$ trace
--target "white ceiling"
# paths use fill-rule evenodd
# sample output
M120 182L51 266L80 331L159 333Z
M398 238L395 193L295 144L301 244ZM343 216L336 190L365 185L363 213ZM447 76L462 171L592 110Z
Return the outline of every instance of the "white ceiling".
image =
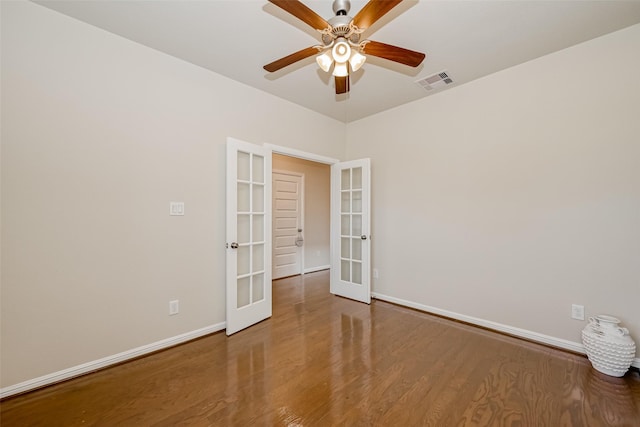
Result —
M432 94L413 83L420 78L446 70L455 82L449 88L599 36L640 22L640 0L624 1L557 1L457 1L405 0L364 33L366 38L426 53L426 61L416 69L372 57L352 76L351 91L346 95L335 95L332 77L319 69L312 57L272 74L263 71L263 65L306 47L319 44L318 33L279 8L263 0L41 0L37 3L157 50L161 51L344 122L349 122ZM327 20L333 15L331 0L302 0L305 4ZM353 0L350 15L354 16L367 2L362 0Z

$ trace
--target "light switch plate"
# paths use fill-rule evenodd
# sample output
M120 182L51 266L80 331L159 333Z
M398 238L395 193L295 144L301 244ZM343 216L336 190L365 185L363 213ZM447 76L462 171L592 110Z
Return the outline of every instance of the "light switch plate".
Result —
M184 202L170 202L170 215L173 216L183 216L184 214Z
M173 300L169 302L169 315L175 315L179 313L179 300Z

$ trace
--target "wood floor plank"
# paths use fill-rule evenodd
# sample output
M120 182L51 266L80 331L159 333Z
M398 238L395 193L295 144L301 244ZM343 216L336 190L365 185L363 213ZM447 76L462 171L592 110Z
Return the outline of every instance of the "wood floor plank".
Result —
M0 403L1 426L248 426L495 426L640 426L640 373L631 370L624 378L611 378L592 369L587 358L376 300L370 306L329 294L327 271L274 281L273 317L229 337L219 332L167 350L50 387L7 399Z

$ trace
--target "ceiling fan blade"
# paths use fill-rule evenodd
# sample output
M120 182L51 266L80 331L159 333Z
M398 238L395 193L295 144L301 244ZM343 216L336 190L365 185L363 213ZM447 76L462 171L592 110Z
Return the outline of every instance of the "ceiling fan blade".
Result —
M312 10L298 0L268 0L268 1L281 8L289 13L312 27L317 30L322 30L330 26L328 22L321 17Z
M403 1L401 0L370 0L357 14L353 19L352 23L360 29L366 29L372 25L383 16L397 5Z
M413 51L384 43L372 41L368 41L364 46L362 50L364 54L382 58L407 65L413 67L420 65L426 56L424 53Z
M335 77L335 82L336 94L343 94L349 92L350 88L350 83L349 76L340 77L336 76Z
M273 62L268 64L263 67L266 71L270 72L274 72L279 70L283 68L296 62L319 53L318 48L314 47L309 47L279 59Z

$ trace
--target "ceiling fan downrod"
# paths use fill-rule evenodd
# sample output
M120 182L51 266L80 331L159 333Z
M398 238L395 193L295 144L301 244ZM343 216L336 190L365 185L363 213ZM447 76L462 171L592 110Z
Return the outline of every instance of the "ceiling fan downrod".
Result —
M332 7L334 12L337 16L347 16L350 9L350 1L348 0L334 0Z

